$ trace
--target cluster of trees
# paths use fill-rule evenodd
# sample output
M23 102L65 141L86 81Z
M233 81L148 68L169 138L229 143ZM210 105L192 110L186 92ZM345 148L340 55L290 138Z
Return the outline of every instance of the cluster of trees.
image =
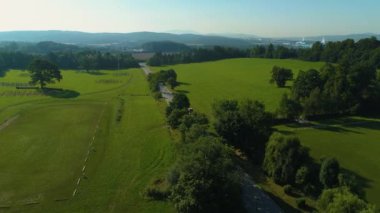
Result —
M313 69L306 71L300 71L293 84L292 90L290 95L285 94L281 100L278 112L281 117L291 119L296 118L302 115L306 117L310 117L323 115L346 114L352 114L364 112L379 112L380 96L380 79L375 67L366 62L360 62L348 66L327 64L320 69L320 71Z
M107 52L105 53L97 51L85 51L83 52L74 53L72 52L57 52L59 53L51 52L45 56L46 58L55 63L63 69L82 69L88 71L94 70L109 69L111 70L118 69L134 68L139 67L137 62L130 54L122 53L111 53Z
M62 69L83 69L87 71L93 70L108 69L119 69L138 67L138 63L130 54L120 53L104 53L96 51L72 52L51 52L47 54L29 54L20 52L9 51L5 52L0 52L0 69L27 69L29 64L36 58L43 58L48 60L52 62Z
M242 50L235 48L231 48L216 46L212 48L207 48L191 49L191 50L178 53L169 54L156 53L150 60L149 58L148 64L152 66L171 65L173 64L188 63L211 61L230 58L236 58L247 57L247 50Z
M272 131L271 127L273 123L273 116L269 113L265 111L265 105L259 101L247 100L239 102L235 100L222 100L214 103L212 107L215 120L214 127L219 136L223 138L227 143L237 148L239 148L256 161L260 162L263 156L265 145Z
M325 45L320 42L315 42L311 48L290 48L282 46L275 46L272 44L266 46L260 45L254 47L248 50L244 50L231 48L215 47L212 49L195 49L184 51L180 53L170 54L163 54L159 53L149 60L149 64L153 66L157 66L174 64L210 61L231 58L243 57L266 58L274 58L283 59L292 58L310 61L326 61L326 62L343 64L350 63L356 63L360 61L368 61L373 66L380 68L380 41L375 37L363 39L356 42L352 39L348 39L343 41L329 42Z
M162 70L158 72L149 74L148 77L149 86L151 91L155 96L157 98L161 97L160 92L160 85L166 85L173 89L177 86L178 86L177 77L175 70L171 69L167 70Z
M169 187L165 193L151 193L149 194L156 195L151 197L161 198L163 194L173 202L178 212L235 212L241 210L241 177L240 172L234 159L234 154L232 149L221 142L221 139L208 132L209 122L206 115L190 110L190 102L186 95L182 94L175 94L173 100L167 108L167 120L172 129L178 129L181 133L183 142L179 148L179 153L177 161L174 167L170 172L167 178Z
M273 179L276 184L285 185L284 191L291 195L300 192L306 195L316 197L321 194L318 203L319 209L324 212L360 212L358 210L373 210L375 209L360 198L362 190L355 176L341 170L339 163L335 158L323 158L320 165L313 161L309 154L309 150L302 146L298 138L294 137L285 137L279 134L273 134L270 139L265 150L265 156L263 164L263 169L268 176ZM341 208L343 211L333 211ZM344 199L347 199L347 203L344 203Z

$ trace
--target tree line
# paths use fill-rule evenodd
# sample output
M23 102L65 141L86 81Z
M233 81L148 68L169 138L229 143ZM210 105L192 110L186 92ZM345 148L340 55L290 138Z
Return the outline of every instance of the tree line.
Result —
M7 69L27 69L28 65L36 58L40 58L48 60L55 64L62 69L82 69L87 71L105 69L122 69L138 67L138 63L130 54L124 53L107 53L96 51L67 52L51 52L47 54L38 55L36 54L30 54L19 52L6 51L8 52L0 52L0 69L4 70Z
M379 42L376 37L362 39L356 42L350 38L343 41L329 42L325 45L320 42L315 42L311 48L290 48L283 46L275 46L272 44L265 46L261 44L250 49L243 49L219 47L209 48L197 48L182 52L169 54L158 53L149 60L148 63L153 66L170 65L174 64L200 62L232 58L267 58L286 59L290 58L308 61L326 61L326 62L343 64L356 63L360 61L367 61L377 68L380 68L380 40Z

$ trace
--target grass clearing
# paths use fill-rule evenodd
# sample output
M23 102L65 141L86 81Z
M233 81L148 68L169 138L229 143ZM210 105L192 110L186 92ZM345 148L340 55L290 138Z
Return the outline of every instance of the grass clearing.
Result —
M374 118L352 117L347 117L338 119L316 122L314 127L301 127L296 125L278 126L277 129L284 134L293 135L297 135L301 140L304 145L310 148L311 155L317 160L323 157L336 157L343 168L348 170L359 176L359 180L364 187L368 201L375 204L380 207L380 162L378 159L380 151L380 119Z
M152 69L157 71L163 69L167 69L172 68L178 73L178 81L182 84L174 90L178 92L183 92L187 94L191 101L192 107L198 111L211 115L211 105L215 100L228 98L229 99L243 99L248 98L263 101L269 111L275 111L283 94L288 91L288 88L279 88L274 84L269 83L271 76L271 70L275 65L292 69L295 75L301 70L305 70L313 68L318 69L325 64L321 62L307 62L296 60L266 59L253 59L247 58L245 59L232 59L213 62L187 64L162 67L153 67Z
M171 212L175 210L169 202L146 201L140 193L156 178L164 176L174 160L173 147L160 106L149 94L148 86L142 71L138 68L124 71L104 71L97 75L73 71L63 71L63 82L48 86L78 92L78 96L67 98L59 98L47 95L42 96L2 97L0 104L0 125L15 116L18 116L0 131L0 166L1 170L0 185L0 203L1 211L14 212ZM14 70L6 73L4 77L0 78L0 82L29 82L25 72ZM88 150L90 152L83 176L82 171ZM11 87L0 87L0 91L17 91ZM121 106L122 118L117 122L117 114ZM76 197L72 197L72 192L77 187ZM120 106L120 99L124 99L124 104ZM78 178L82 178L77 188ZM88 146L93 139L93 146Z

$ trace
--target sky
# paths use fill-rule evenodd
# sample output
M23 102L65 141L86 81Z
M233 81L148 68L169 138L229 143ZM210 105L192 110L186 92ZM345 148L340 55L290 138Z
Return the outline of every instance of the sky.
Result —
M126 32L149 31L160 32L175 31L191 31L205 34L212 33L227 33L250 34L261 36L273 37L304 36L361 33L380 33L380 0L0 0L0 31L27 30L72 30L90 32Z

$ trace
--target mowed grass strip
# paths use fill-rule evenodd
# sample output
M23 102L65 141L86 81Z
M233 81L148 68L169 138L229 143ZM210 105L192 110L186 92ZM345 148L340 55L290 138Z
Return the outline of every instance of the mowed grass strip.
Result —
M102 106L94 104L80 104L64 105L45 105L24 112L20 115L7 126L0 131L0 199L0 203L20 205L30 202L42 202L47 199L58 199L70 197L71 193L74 188L74 181L79 175L85 153L88 148L89 141L93 135L96 123Z
M359 180L364 187L368 201L375 204L380 207L380 163L379 159L380 147L380 119L356 117L348 117L339 119L331 120L324 122L320 122L314 127L302 127L282 126L276 127L280 132L291 135L295 135L299 137L304 145L310 148L311 155L317 160L323 157L336 157L339 161L342 167L354 173L360 177Z
M274 111L277 109L281 96L290 89L286 88L279 88L274 84L269 83L271 76L271 70L275 65L292 69L296 77L299 70L307 70L313 68L318 69L325 64L321 62L308 62L296 60L266 59L248 59L233 59L202 63L198 63L160 67L152 67L157 71L163 69L167 69L172 68L178 73L178 80L181 84L175 91L186 93L190 99L193 108L205 113L211 115L211 105L215 100L222 99L244 99L249 98L262 101L266 104L267 110Z

